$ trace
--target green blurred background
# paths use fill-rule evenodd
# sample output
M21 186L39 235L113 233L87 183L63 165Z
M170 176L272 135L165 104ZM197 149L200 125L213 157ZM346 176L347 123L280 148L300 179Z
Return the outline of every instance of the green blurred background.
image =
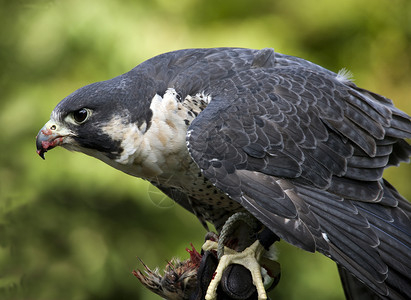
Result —
M197 248L201 246L205 232L195 218L168 200L148 196L156 192L144 182L121 173L92 158L60 149L48 153L46 162L35 154L35 137L56 104L75 89L92 82L108 79L127 71L139 63L162 52L191 47L237 46L254 48L273 47L276 51L305 58L336 71L344 67L352 71L356 84L393 99L398 107L411 115L411 0L346 0L342 1L238 0L154 0L150 1L114 0L18 1L0 0L0 129L0 299L160 299L144 289L131 273L133 269L141 267L136 256L140 257L150 266L164 266L172 256L189 257L184 249L192 242ZM280 260L283 270L281 283L271 295L273 299L344 299L334 263L320 255L309 254L282 243L280 247ZM404 165L387 171L387 177L407 199L411 198L411 166Z

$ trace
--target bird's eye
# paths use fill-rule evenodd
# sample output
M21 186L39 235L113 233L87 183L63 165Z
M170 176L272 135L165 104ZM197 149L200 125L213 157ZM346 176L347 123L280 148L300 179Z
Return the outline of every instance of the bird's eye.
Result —
M85 108L84 108L77 110L72 113L73 119L74 119L76 123L81 124L85 122L88 118L90 114L89 110Z

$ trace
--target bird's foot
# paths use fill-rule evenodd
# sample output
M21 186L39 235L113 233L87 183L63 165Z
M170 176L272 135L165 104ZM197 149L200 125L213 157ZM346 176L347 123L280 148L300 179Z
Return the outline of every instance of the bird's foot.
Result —
M218 266L214 273L214 275L207 289L205 300L215 300L217 297L217 288L222 278L223 272L230 265L237 264L243 266L250 271L253 283L257 290L258 298L259 300L263 300L267 299L267 295L265 289L261 272L260 260L265 250L264 248L257 239L252 245L240 252L234 250L224 246L224 255L221 256ZM218 243L210 240L207 240L202 248L205 251L216 251L218 247Z

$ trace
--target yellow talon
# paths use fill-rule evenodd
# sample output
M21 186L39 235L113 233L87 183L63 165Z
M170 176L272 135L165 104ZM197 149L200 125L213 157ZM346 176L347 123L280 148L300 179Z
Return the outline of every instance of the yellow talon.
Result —
M217 296L216 293L217 287L221 280L223 272L230 264L239 264L250 270L254 284L257 290L259 300L265 300L267 297L263 283L259 261L262 255L265 250L258 240L241 252L237 252L231 248L224 247L224 255L221 257L213 279L211 281L208 287L205 298L207 300L215 300ZM202 247L204 251L215 250L217 247L217 243L208 240Z

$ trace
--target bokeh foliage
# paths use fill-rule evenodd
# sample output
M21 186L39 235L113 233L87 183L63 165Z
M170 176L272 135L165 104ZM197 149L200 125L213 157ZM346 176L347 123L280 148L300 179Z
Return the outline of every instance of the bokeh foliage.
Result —
M173 256L188 257L184 250L191 241L199 249L205 233L194 217L170 202L150 197L151 188L144 182L116 171L94 159L59 149L48 154L45 163L38 158L34 150L34 138L59 100L79 87L92 82L108 79L125 72L144 60L160 53L177 49L196 47L236 46L253 48L274 47L276 51L306 58L335 71L345 67L353 72L357 84L393 99L398 107L411 114L409 98L411 91L411 0L346 0L342 1L278 0L173 0L134 1L130 0L66 0L0 0L0 129L0 299L160 299L144 289L131 274L132 269L141 268L136 256L140 257L150 266L162 266ZM320 255L309 254L282 243L280 249L283 272L280 286L271 294L274 299L343 299L335 264ZM387 177L407 198L411 198L411 167L403 164L400 168L387 170Z

